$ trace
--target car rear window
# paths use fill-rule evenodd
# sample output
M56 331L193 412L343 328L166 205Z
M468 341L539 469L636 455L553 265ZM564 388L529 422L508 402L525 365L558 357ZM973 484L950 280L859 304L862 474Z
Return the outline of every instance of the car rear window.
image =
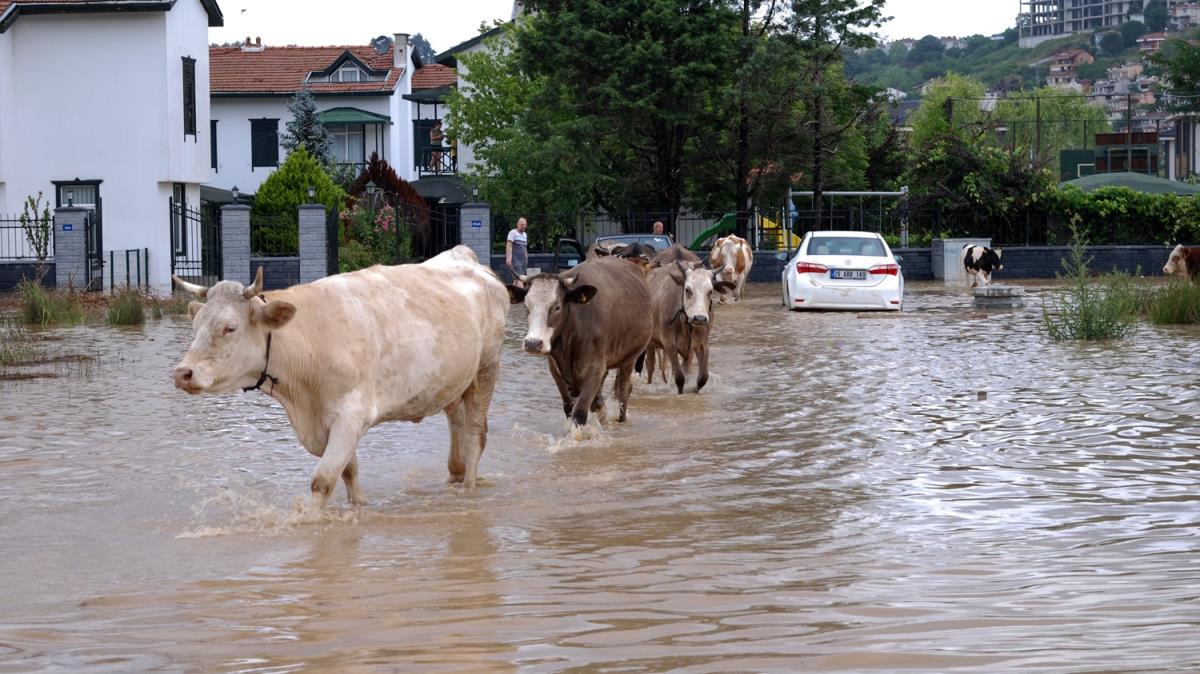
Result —
M882 257L887 255L880 239L871 238L815 236L810 239L807 250L807 255L825 255Z

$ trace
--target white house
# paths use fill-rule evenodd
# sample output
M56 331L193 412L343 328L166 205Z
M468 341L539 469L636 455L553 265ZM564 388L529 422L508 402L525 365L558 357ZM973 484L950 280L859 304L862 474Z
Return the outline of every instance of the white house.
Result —
M209 66L208 27L223 25L222 13L215 0L0 0L0 214L19 213L25 197L42 191L54 204L83 206L93 210L102 225L99 241L104 250L148 249L150 280L155 287L168 288L173 256L169 199L199 205L201 184L209 181Z
M212 105L211 121L213 186L228 190L236 186L241 193L253 194L286 156L278 142L292 116L287 108L292 98L306 83L317 103L321 117L331 134L336 162L361 167L374 151L387 160L404 180L415 181L413 103L403 97L411 90L413 74L421 65L407 34L399 33L390 38L381 35L371 45L318 47L264 45L259 39L233 47L211 47Z

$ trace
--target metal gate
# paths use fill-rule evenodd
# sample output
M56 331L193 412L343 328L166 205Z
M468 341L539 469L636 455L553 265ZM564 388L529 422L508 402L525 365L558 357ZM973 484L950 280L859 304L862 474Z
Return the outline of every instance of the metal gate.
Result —
M339 212L337 207L327 210L326 237L327 269L326 274L330 275L339 274L339 247L340 233Z
M193 209L182 203L176 203L172 197L169 201L169 221L171 236L171 265L172 273L190 282L211 286L220 280L222 261L220 226L220 211L216 209Z
M103 289L104 266L104 256L102 250L102 222L99 208L86 211L85 218L85 271L86 279L83 287L89 291L99 291Z

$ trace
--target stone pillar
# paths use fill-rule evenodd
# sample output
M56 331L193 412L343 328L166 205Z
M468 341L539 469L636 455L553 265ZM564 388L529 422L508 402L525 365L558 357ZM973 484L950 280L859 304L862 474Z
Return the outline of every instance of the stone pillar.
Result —
M465 203L460 208L460 242L474 251L481 264L490 268L491 254L491 220L490 205L485 203Z
M327 276L327 222L326 207L322 204L307 204L299 207L299 231L300 283L308 283Z
M72 288L76 290L86 290L88 285L86 258L86 226L87 210L79 207L60 207L55 210L53 219L54 257L56 272L56 284L59 289Z
M248 284L254 280L250 267L250 250L251 246L250 223L250 207L238 204L230 204L221 207L221 248L222 258L221 279L235 281L239 283Z

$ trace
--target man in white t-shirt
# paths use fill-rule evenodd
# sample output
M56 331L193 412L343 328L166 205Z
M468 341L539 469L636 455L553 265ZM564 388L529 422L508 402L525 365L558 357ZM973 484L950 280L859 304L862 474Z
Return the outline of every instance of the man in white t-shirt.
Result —
M506 244L506 266L513 275L513 284L519 287L523 287L520 277L524 276L527 271L528 256L527 245L528 238L526 232L528 226L525 217L520 217L517 222L516 227L508 233Z

